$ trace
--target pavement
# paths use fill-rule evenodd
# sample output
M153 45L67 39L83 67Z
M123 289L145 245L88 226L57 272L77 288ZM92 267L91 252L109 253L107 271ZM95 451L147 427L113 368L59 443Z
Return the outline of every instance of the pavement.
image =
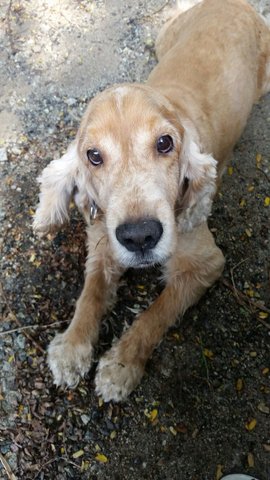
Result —
M0 314L0 479L72 479L133 480L142 479L219 480L225 473L242 472L263 480L270 479L269 393L270 343L269 255L270 95L266 96L255 106L245 132L235 149L233 160L224 176L223 186L214 206L210 226L227 259L223 277L166 337L149 362L143 382L125 403L105 404L93 394L94 369L74 391L55 389L46 362L46 347L55 334L67 326L82 286L85 255L83 222L76 211L72 212L71 225L64 228L55 237L38 240L32 232L31 224L38 197L36 178L48 162L62 154L74 136L88 101L99 91L114 83L144 81L155 64L154 41L171 5L163 0L95 0L50 0L4 1L0 2L0 158L1 196L0 211L2 280ZM118 301L112 312L105 318L97 358L133 319L135 314L149 305L162 287L154 271L130 272L124 277L118 292ZM270 0L253 0L253 5L270 19Z

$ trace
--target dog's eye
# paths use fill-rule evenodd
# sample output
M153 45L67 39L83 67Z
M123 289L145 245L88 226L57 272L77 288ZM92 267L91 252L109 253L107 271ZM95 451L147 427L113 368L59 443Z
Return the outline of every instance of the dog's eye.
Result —
M97 166L102 164L103 163L103 159L100 153L97 149L91 149L87 150L87 156L88 160L93 164L91 165Z
M162 135L157 141L157 149L159 153L163 153L164 154L168 153L172 150L174 146L172 137L169 135Z

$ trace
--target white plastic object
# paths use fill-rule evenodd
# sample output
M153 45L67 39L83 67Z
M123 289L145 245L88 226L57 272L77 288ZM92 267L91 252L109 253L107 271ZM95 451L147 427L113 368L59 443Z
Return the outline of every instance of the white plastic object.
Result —
M259 480L259 479L249 475L244 474L240 474L234 473L236 474L230 474L223 477L219 480Z

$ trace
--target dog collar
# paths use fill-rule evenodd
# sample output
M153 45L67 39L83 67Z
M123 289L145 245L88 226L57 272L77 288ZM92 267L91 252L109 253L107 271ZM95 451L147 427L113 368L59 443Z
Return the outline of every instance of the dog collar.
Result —
M98 207L94 200L93 200L90 207L90 223L92 226L95 222L98 212Z

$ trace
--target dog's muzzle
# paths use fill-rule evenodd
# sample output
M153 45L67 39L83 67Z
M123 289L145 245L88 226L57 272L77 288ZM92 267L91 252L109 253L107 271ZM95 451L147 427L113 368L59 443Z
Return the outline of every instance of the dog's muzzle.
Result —
M123 246L130 252L139 253L145 254L152 250L156 246L160 239L163 233L163 229L162 225L160 221L155 219L142 219L135 222L125 223L122 224L117 227L115 232L118 242Z

